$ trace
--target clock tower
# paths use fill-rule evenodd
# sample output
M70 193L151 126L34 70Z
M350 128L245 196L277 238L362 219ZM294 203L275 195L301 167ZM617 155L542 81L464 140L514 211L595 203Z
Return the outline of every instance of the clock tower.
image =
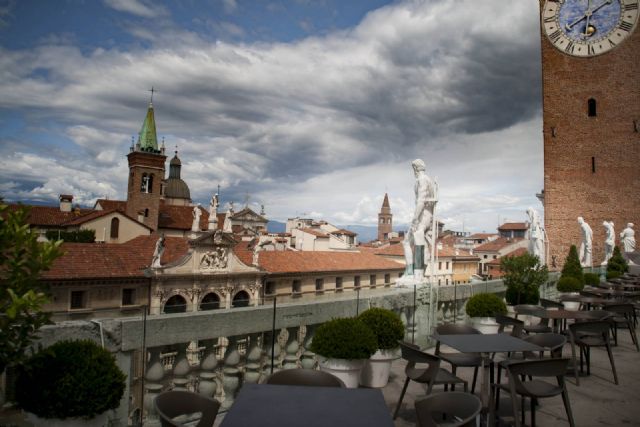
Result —
M572 243L579 247L583 234L576 218L583 217L593 230L593 266L599 266L604 259L605 221L614 221L617 245L619 234L628 222L640 224L640 32L638 28L639 0L540 0L543 95L544 183L544 198L545 226L550 244L549 264L561 267Z

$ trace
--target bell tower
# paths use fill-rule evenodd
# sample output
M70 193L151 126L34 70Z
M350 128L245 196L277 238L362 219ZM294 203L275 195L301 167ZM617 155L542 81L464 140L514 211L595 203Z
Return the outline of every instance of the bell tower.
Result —
M550 244L549 264L560 269L572 243L579 246L582 238L577 218L582 216L593 230L592 258L594 268L604 260L605 221L614 221L617 236L627 222L640 223L640 97L640 32L638 28L639 0L594 1L568 0L540 0L543 106L544 174L544 194L543 199L546 230Z
M378 232L377 241L384 241L389 240L389 235L392 231L392 216L389 202L387 193L385 193L383 203L380 211L378 215Z
M131 146L128 156L129 172L126 211L127 215L140 220L155 231L158 227L159 208L163 190L165 171L165 164L164 145L158 150L153 104L150 102L144 122L140 131L137 143Z

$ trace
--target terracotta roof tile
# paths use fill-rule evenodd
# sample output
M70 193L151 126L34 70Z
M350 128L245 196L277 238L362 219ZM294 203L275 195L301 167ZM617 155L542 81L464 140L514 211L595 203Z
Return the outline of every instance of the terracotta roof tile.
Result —
M126 211L126 201L115 200L101 199L97 199L94 207L99 204L103 210L117 210L122 212Z
M402 244L391 244L380 248L376 248L373 252L374 254L384 256L404 256L404 250Z
M70 212L63 212L56 206L33 206L17 204L11 204L7 206L9 210L14 211L23 206L29 207L30 211L27 217L27 222L32 226L57 227L62 227L66 223L93 212L91 209L85 209L73 210Z
M351 236L357 236L357 233L351 231L346 229L339 229L330 233L333 234L341 234Z
M387 270L401 270L405 267L396 262L369 253L353 252L307 251L264 251L259 253L259 265L264 269L270 273L294 273L346 271Z
M107 278L144 277L144 271L151 263L158 235L150 235L137 237L124 244L99 244L65 243L61 245L64 255L55 260L50 270L43 273L42 278L46 280ZM188 241L182 238L168 237L165 240L165 250L162 257L163 264L175 261L185 255L188 249Z
M513 251L509 252L510 253L504 255L500 258L494 259L487 263L488 264L497 265L495 264L499 265L500 263L501 258L509 256L509 257L514 256L519 256L524 254L528 252L529 251L525 248L518 248Z
M482 244L475 248L474 252L496 252L508 245L515 243L519 241L523 240L523 238L508 238L502 237L495 240Z
M183 206L171 205L161 202L160 208L160 212L158 220L158 227L162 228L184 230L191 230L193 219L193 206ZM207 210L201 207L200 226L201 230L207 230L208 226L209 214ZM222 228L223 224L221 224L219 219L218 224L218 228ZM217 218L221 218L219 214Z
M329 237L328 234L325 233L321 231L310 228L304 228L300 231L313 235L317 237L323 238L327 238Z
M527 230L528 228L528 224L524 222L512 222L510 223L505 223L501 225L498 229L499 230Z
M487 239L493 237L497 237L498 235L499 234L491 233L476 233L466 237L469 239Z

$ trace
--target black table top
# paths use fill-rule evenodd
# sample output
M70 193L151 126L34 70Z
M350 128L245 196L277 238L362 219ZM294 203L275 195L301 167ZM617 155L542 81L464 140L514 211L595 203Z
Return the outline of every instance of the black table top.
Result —
M445 335L434 335L434 338L444 344L461 352L468 353L472 353L476 352L483 353L506 352L527 351L540 351L544 350L542 347L512 336L509 334L501 333L503 334L467 334Z
M246 427L250 426L273 427L301 426L308 427L337 427L342 426L365 427L394 427L390 412L387 407L381 391L377 389L349 389L345 388L254 384L245 384L241 389L235 401L221 423L221 427Z

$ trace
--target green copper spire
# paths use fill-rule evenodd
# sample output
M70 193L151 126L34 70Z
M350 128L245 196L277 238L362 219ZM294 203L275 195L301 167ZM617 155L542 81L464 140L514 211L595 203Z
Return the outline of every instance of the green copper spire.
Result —
M156 129L153 106L150 102L146 116L139 134L138 142L140 145L141 152L142 151L158 152L158 146L156 133Z

